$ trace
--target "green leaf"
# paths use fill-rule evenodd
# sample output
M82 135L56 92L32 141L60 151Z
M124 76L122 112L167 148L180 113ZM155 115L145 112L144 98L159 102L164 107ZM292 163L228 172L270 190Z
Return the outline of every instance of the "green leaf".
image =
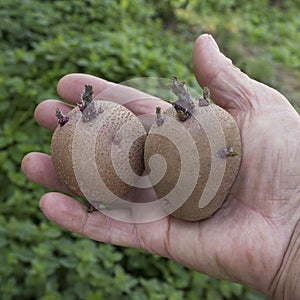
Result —
M206 300L223 300L222 297L215 289L212 288L207 291L207 295Z

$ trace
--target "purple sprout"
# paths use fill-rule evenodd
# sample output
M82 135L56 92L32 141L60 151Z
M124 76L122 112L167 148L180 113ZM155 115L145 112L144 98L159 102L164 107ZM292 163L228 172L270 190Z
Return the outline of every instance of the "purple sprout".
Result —
M56 116L58 120L58 122L60 125L61 126L65 125L69 120L69 117L67 115L63 115L60 109L58 107L56 110Z
M229 157L233 157L238 155L238 153L232 148L234 147L226 147L219 150L218 154L220 158L225 159Z
M181 122L185 122L186 121L191 117L191 113L185 108L181 106L175 102L173 103L172 104L175 109L177 113L177 117Z
M157 106L156 109L156 122L157 126L161 126L164 122L164 119L161 113L161 107Z
M101 108L97 109L95 106L93 90L93 86L91 85L85 85L85 88L81 96L81 102L77 104L79 108L79 109L82 113L82 119L85 123L97 117L103 110Z

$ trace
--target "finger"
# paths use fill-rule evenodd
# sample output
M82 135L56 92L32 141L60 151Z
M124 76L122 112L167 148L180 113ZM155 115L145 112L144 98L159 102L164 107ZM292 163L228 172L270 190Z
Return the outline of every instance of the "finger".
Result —
M39 125L40 125L48 129L53 130L57 127L58 123L58 121L55 113L57 108L61 110L63 114L67 114L73 107L62 102L57 100L45 100L36 107L34 114L35 119Z
M40 206L42 211L48 219L60 226L72 232L77 233L92 239L103 242L116 245L125 246L142 249L146 249L151 252L155 252L160 254L166 256L166 252L162 248L164 240L164 235L166 231L167 225L166 219L155 222L157 229L153 231L153 223L141 224L126 223L110 218L99 212L87 213L87 207L72 198L63 194L53 192L45 194L41 199ZM153 246L154 236L156 236L157 241L157 245ZM150 246L150 242L152 242L152 250Z
M78 103L82 100L80 98L84 88L84 85L92 85L93 87L94 94L97 95L110 87L115 85L115 83L110 82L103 79L98 78L98 77L86 74L73 73L63 76L59 81L57 85L57 91L60 96L67 101L74 104Z
M212 98L217 104L226 109L231 109L248 110L256 103L252 103L255 98L255 92L253 88L253 80L251 79L232 64L231 60L221 53L215 41L211 35L205 34L199 37L195 42L193 58L193 63L196 77L199 83L202 87L206 86L210 88Z
M171 106L170 104L158 98L133 88L106 81L106 80L91 75L83 74L70 74L63 77L59 82L57 88L58 94L64 99L74 104L80 102L80 97L82 93L84 85L88 84L93 86L95 98L98 99L113 101L125 106L137 115L151 114L155 113L156 106L160 106L163 110Z
M22 171L26 176L30 180L52 189L58 190L62 192L71 193L67 187L62 183L59 180L54 169L50 156L42 153L33 152L28 154L23 158L21 166Z
M36 107L35 111L34 116L38 124L44 127L53 131L58 125L58 120L55 113L57 108L61 110L63 114L66 114L74 107L57 100L45 100ZM155 116L152 111L152 113L150 114L144 114L139 116L139 118L142 123L147 131L148 131L151 126L154 122Z
M211 35L203 34L195 42L193 58L193 63L196 77L199 83L202 87L206 86L210 88L211 94L213 99L217 104L226 109L235 116L238 116L236 111L248 111L251 109L258 111L270 111L270 107L274 108L277 104L279 112L283 109L291 110L291 106L288 101L284 96L274 89L250 78L239 69L232 64L231 60L221 53L215 41Z
M87 213L87 207L81 203L66 195L54 192L44 194L40 201L40 207L45 216L51 221L67 230L84 236L97 241L122 246L140 249L169 258L191 268L196 269L213 276L220 276L218 269L213 261L215 258L215 239L212 239L213 234L208 230L207 238L201 234L201 243L203 246L199 247L199 241L198 222L187 222L171 217L148 223L135 223L123 222L110 218L98 211L91 213ZM211 245L213 251L204 245ZM204 258L199 260L199 257Z

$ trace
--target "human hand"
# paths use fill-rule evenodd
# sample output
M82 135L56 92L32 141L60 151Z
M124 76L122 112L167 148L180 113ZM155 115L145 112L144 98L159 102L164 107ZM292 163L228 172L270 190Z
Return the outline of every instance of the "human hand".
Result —
M111 219L99 212L87 213L86 207L72 198L62 193L47 193L40 199L40 207L47 218L66 229L98 241L142 249L171 259L181 264L206 274L248 285L274 298L282 299L284 295L292 299L300 285L298 271L300 264L300 224L300 171L299 167L300 155L300 117L283 96L276 91L249 78L238 69L220 52L209 35L203 35L195 42L194 57L195 74L201 86L208 86L215 102L229 112L237 121L242 135L243 155L239 174L223 206L209 219L198 222L185 222L170 216L155 222L138 224L126 223ZM67 189L57 178L49 156L41 153L30 153L24 159L21 167L28 178L46 186L68 193ZM84 84L93 84L96 95L114 85L101 79L87 75L72 74L62 78L58 85L58 92L61 97L72 103L78 100ZM40 104L35 111L35 118L39 124L52 130L58 125L54 112L58 106L65 114L71 107L54 100L48 100ZM128 103L128 108L138 115L153 113L157 105L167 108L168 104L158 99L146 102L138 101ZM140 198L153 198L153 191L148 190L142 196L140 190L134 190L129 196L132 200ZM140 92L136 91L138 97Z

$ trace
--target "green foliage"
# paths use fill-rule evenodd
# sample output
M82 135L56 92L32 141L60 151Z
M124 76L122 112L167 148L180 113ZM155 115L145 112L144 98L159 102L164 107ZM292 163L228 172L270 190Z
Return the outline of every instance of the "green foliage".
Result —
M197 33L199 29L209 32L215 37L222 50L232 59L234 63L253 78L274 87L286 95L289 100L294 104L299 106L300 102L300 92L298 83L300 79L300 55L298 49L300 34L300 22L298 17L298 13L300 5L299 1L288 0L286 1L274 1L260 0L246 1L232 0L228 1L212 0L204 1L190 0L184 9L177 8L173 6L177 18L182 22L185 29L190 28L193 32Z
M196 87L191 64L193 42L198 34L205 31L213 33L226 51L241 67L254 77L277 86L280 79L276 68L299 68L300 62L298 48L300 23L297 14L293 13L297 1L286 1L284 13L276 6L270 8L267 1L229 1L195 1L89 0L58 1L18 0L1 0L0 5L0 157L0 256L2 260L0 267L0 299L41 299L45 300L60 299L191 299L264 299L259 295L243 286L211 278L189 270L171 261L133 249L125 249L91 241L64 231L49 223L39 211L37 201L47 190L27 180L20 172L20 163L23 156L30 151L49 152L50 132L38 126L33 119L34 107L44 99L56 97L55 85L63 75L73 72L81 72L93 74L115 82L120 82L135 77L151 76L166 77L176 73Z

